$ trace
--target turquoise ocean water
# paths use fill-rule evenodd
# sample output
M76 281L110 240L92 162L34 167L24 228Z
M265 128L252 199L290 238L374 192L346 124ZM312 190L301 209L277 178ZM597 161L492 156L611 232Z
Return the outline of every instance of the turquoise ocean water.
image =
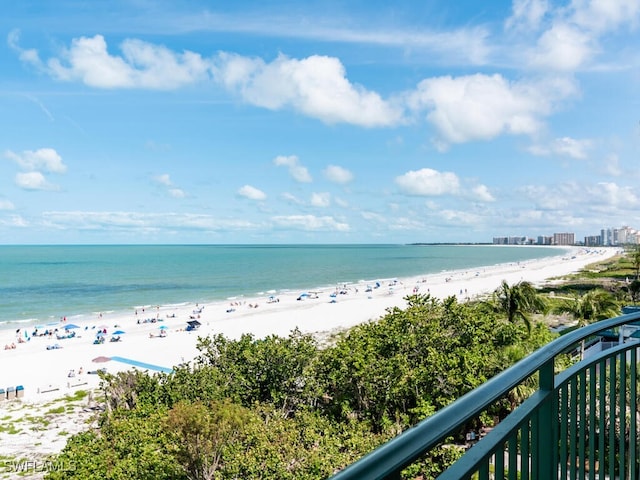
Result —
M561 250L542 247L410 245L143 245L123 246L0 246L0 328L12 328L17 324L53 322L65 316L69 319L95 316L96 312L130 311L139 306L221 301L232 297L265 295L269 293L294 292L346 283L413 276L561 255Z

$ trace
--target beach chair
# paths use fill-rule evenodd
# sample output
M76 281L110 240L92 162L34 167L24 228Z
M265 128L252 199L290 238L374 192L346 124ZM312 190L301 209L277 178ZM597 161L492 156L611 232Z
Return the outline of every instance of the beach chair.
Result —
M0 388L0 402L6 400L6 392L4 388Z
M7 387L6 392L6 398L9 400L16 398L15 395L15 387Z
M16 394L16 398L23 398L24 396L24 387L21 385L17 385L16 388L15 392Z

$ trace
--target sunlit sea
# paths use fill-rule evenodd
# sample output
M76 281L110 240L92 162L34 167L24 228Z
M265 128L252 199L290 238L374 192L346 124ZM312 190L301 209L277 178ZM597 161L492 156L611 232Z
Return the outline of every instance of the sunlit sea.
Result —
M400 278L563 255L559 249L544 247L433 245L129 245L76 245L72 246L0 246L0 328L7 328L26 323L45 323L58 320L63 316L80 319L101 312L126 312L140 306L214 302L236 297L263 295L334 286L338 284L381 279Z

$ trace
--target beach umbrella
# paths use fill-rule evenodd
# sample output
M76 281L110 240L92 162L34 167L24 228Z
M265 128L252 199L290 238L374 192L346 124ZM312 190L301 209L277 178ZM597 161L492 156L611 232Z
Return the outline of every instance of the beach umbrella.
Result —
M65 331L66 330L80 328L80 327L74 324L68 324L64 326Z
M124 334L127 332L120 330L116 330L118 331L113 332L113 335L117 335Z
M111 360L111 358L104 356L100 356L93 359L92 362L98 363L102 363L107 362Z
M164 325L163 325L158 328L162 330L168 329L168 327Z

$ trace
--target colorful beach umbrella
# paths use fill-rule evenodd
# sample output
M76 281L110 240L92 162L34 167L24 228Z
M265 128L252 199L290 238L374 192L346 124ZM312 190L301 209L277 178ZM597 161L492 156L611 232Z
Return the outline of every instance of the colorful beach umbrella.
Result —
M113 332L113 335L117 335L124 334L127 332L120 330L116 330L118 331Z

